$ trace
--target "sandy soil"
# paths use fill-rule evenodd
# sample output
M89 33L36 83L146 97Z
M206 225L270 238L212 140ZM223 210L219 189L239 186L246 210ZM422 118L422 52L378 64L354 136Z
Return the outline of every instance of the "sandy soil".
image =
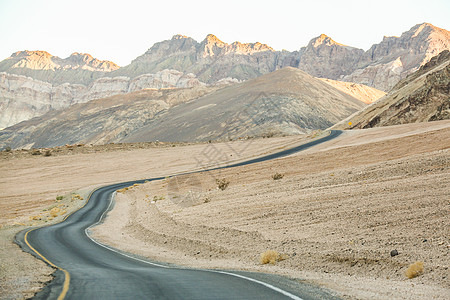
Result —
M166 179L134 187L117 195L115 207L109 214L104 224L95 228L93 234L97 239L121 249L154 259L194 267L220 268L261 271L286 275L318 284L336 291L347 299L450 299L449 264L450 238L449 234L450 138L450 120L425 124L414 124L349 132L334 140L293 156L248 166ZM289 258L274 265L260 265L258 257L268 248L287 254ZM404 274L408 264L423 260L425 267L423 275L409 280ZM225 179L231 183L224 191L217 188L216 179ZM278 172L285 176L279 180L273 180L271 176ZM395 256L390 255L391 250L397 250L399 254Z
M311 136L305 137L290 137L246 140L224 143L202 144L166 144L160 143L114 144L102 146L79 145L49 149L40 149L40 155L33 155L33 150L0 151L0 299L17 299L30 297L49 280L53 269L28 254L24 253L13 242L14 235L21 230L33 226L41 226L60 221L65 215L83 205L90 190L97 186L123 181L169 175L188 170L201 169L205 167L229 163L283 149L307 140L311 140ZM56 217L51 217L51 211L54 207L59 210ZM51 152L51 156L44 156L47 150ZM64 196L62 200L56 200L56 196ZM80 198L74 197L73 193L79 194Z

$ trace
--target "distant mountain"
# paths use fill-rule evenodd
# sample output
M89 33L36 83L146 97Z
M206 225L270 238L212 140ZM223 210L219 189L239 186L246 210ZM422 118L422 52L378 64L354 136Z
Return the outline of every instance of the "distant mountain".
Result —
M411 74L396 85L389 94L364 109L341 122L333 127L339 129L366 128L412 123L450 119L450 51L447 50L434 57L417 71Z
M341 80L360 83L382 90L388 91L399 81L415 71L421 66L426 63L434 56L445 50L450 50L450 32L427 23L423 23L412 27L409 31L405 32L399 37L385 37L381 43L374 45L361 56L357 69L351 74Z
M131 132L145 125L159 113L183 102L192 100L218 89L220 87L209 87L199 86L191 88L179 89L175 88L165 89L148 89L101 99L92 100L86 103L79 103L62 110L52 110L41 116L20 123L0 131L0 149L9 146L17 148L50 147L83 142L101 144L120 141Z
M69 83L59 84L53 84L28 77L0 72L0 129L8 127L28 119L45 114L47 112L53 110L63 109L75 104L116 95L124 94L145 89L180 88L187 88L204 85L192 74L185 74L179 71L166 69L154 74L145 74L132 79L123 76L119 77L103 77L98 79L87 85Z
M292 55L288 52L279 52L264 44L258 43L244 43L236 42L229 44L223 42L210 33L203 41L199 43L192 38L180 35L175 35L172 39L157 43L151 47L148 51L131 62L131 64L122 68L114 73L114 75L123 75L131 77L147 73L153 73L169 67L187 73L192 73L196 75L200 81L211 84L225 78L234 78L240 81L248 80L273 71L285 66L283 58Z
M119 66L109 61L103 61L93 58L90 54L74 53L67 58L63 59L52 55L45 51L20 51L13 54L8 58L0 62L0 72L6 72L10 74L14 74L28 76L43 81L49 82L55 84L70 83L89 84L94 78L99 78L112 71L119 69Z
M433 56L444 50L450 50L450 32L424 22L413 27L399 37L385 37L381 43L375 44L367 51L343 45L323 34L311 40L306 47L302 47L297 51L276 51L267 45L260 43L246 43L234 42L229 45L210 33L201 43L183 35L175 35L172 39L156 43L142 55L138 57L127 66L120 68L112 62L98 60L87 54L75 53L63 60L44 51L21 51L0 62L0 71L10 75L23 75L30 78L29 82L23 79L8 79L24 84L10 87L5 81L0 83L0 107L7 108L0 112L0 128L12 125L27 118L69 105L118 94L122 94L146 88L189 87L200 85L227 84L241 82L290 66L303 70L313 76L362 84L387 92L399 81L415 71ZM25 95L35 90L39 92L29 97ZM53 96L54 89L63 93L58 92Z
M224 87L206 87L202 86L186 89L144 90L74 105L64 110L51 112L0 131L0 147L46 147L77 143L99 143L161 140L159 141L206 141L212 139L232 139L249 136L260 136L276 134L295 134L328 127L364 107L364 103L295 68L286 68L240 84Z
M126 142L149 141L157 140L162 141L196 141L223 140L277 134L299 134L318 129L324 129L365 106L362 102L344 93L296 68L287 67L282 69L239 84L222 89L191 102L186 102L158 115L144 126L129 134L122 140Z
M387 92L400 80L416 70L431 58L444 50L450 50L450 32L427 23L416 25L398 37L385 37L381 43L375 44L367 51L340 44L324 34L312 39L307 46L293 52L285 51L277 51L265 44L233 42L229 45L210 33L201 43L189 37L175 34L172 39L156 43L142 55L138 57L127 66L120 68L112 62L98 60L87 54L74 53L65 60L43 51L21 51L0 62L0 72L23 75L54 84L73 83L88 85L93 81L104 76L112 77L125 76L131 79L144 74L153 74L166 69L177 70L186 74L192 73L200 81L211 84L224 79L243 81L289 66L301 69L313 76L365 84Z

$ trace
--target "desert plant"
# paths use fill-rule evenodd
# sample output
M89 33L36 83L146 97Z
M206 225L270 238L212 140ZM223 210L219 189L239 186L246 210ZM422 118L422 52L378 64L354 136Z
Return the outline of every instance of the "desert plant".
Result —
M7 152L11 152L12 151L11 147L8 146L4 148L4 151Z
M57 207L55 207L50 210L50 215L53 217L57 217L61 211L61 209Z
M152 201L155 202L160 200L164 200L166 198L163 196L154 196Z
M49 150L47 150L43 153L45 154L43 155L47 157L52 155L52 152Z
M216 183L219 189L221 190L225 190L228 186L230 182L224 178L222 179L216 179Z
M62 200L63 198L63 196L58 196L57 195L56 200Z
M410 265L406 271L405 272L406 277L407 277L410 279L414 278L422 274L424 270L424 263L419 261Z
M33 149L31 152L32 155L41 155L41 154L40 150L36 149Z
M277 262L284 260L288 258L288 255L284 254L281 254L274 250L268 250L260 254L260 260L261 264L265 264L269 263L273 265Z
M278 173L273 174L272 176L273 180L278 180L283 178L284 176L284 174L281 174L277 172Z

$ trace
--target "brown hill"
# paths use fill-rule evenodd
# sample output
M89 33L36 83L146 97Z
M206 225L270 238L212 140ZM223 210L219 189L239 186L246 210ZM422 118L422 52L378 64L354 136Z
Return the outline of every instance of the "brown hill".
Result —
M161 114L144 126L124 139L126 142L159 140L164 141L206 141L212 139L234 139L249 136L262 136L276 134L297 134L319 129L324 129L355 111L364 107L364 103L338 90L298 69L288 67L240 84L228 87L198 99L194 102L187 102Z
M213 139L233 139L241 137L280 134L295 134L326 128L365 106L362 102L295 68L286 68L243 83L223 88L215 87L198 87L187 89L145 90L124 95L119 95L75 105L65 110L51 112L0 131L0 148L8 146L15 148L46 147L77 143L90 143L101 144L113 142L148 141L203 141Z

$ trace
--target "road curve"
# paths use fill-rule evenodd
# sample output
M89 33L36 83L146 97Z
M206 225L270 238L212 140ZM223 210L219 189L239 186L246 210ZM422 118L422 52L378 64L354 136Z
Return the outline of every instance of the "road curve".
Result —
M49 226L23 231L16 236L16 240L24 250L36 256L56 268L55 277L42 291L35 295L34 299L320 299L334 298L325 291L293 281L283 283L289 279L274 279L269 276L261 280L261 275L250 273L191 269L157 264L133 257L92 241L87 234L89 227L99 222L110 206L112 195L116 190L137 183L143 183L143 180L115 184L99 188L92 192L85 206L67 217L63 222ZM223 167L227 168L260 162L289 155L337 137L342 131L331 131L330 135L287 150ZM147 179L147 181L160 180L165 177Z

